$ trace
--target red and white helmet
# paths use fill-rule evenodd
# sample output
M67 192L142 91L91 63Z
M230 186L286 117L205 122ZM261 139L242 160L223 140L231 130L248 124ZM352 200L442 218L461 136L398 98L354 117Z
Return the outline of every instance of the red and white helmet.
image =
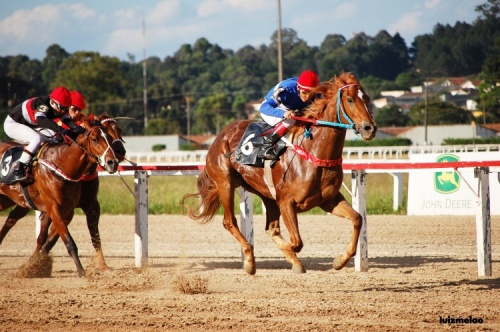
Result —
M70 91L66 88L62 86L56 88L50 93L49 97L54 100L59 104L62 106L67 107L71 106L71 98Z
M318 76L314 71L310 70L307 70L302 72L298 78L297 82L298 86L301 90L305 90L307 91L311 90L319 85L319 81Z
M86 106L84 98L82 94L77 91L73 90L70 92L71 98L71 106L74 106L81 110L83 110Z

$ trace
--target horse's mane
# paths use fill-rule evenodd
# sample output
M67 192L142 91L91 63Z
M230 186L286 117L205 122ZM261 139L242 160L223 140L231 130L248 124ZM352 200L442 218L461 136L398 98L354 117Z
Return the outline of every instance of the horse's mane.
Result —
M321 113L325 110L328 104L332 99L336 99L339 88L349 84L360 84L356 77L352 73L348 72L342 72L339 77L336 75L331 79L329 81L323 82L316 88L312 90L312 94L317 96L313 101L303 112L304 117L317 119Z
M92 115L86 117L84 117L81 122L81 125L87 130L91 130L92 127L102 127L102 125L99 119L98 119Z
M112 117L106 112L103 113L97 116L97 120L101 121L106 119L110 119Z

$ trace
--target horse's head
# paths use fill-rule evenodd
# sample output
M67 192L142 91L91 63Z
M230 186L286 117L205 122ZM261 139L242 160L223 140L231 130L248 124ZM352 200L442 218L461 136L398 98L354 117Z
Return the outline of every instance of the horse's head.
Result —
M96 118L108 132L112 139L111 145L116 154L120 163L125 159L126 150L124 146L125 141L123 140L122 133L122 129L118 125L115 119L111 118L107 113L103 113Z
M112 147L112 143L113 139L106 129L101 124L99 121L92 121L84 120L81 125L87 130L84 134L78 136L77 141L97 162L102 167L110 173L115 173L117 170L119 161Z
M315 103L319 109L323 108L324 116L330 120L333 119L337 122L345 125L346 128L351 128L365 140L371 140L376 136L377 127L369 108L370 100L369 96L365 92L361 85L354 75L350 73L343 73L339 76L337 76L329 82L323 83L316 89L315 93L323 94L323 98L315 100Z

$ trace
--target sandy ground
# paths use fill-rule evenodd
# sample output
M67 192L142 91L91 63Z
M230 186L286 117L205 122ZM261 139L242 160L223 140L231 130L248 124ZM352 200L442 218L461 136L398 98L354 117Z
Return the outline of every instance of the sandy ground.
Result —
M102 216L101 231L105 256L112 271L100 274L95 268L94 254L83 217L77 215L70 227L88 275L78 279L75 267L62 243L58 243L52 253L54 260L52 278L25 279L16 277L16 272L27 260L35 246L34 216L22 220L12 229L0 247L0 331L221 331L449 331L500 330L500 217L492 217L493 277L477 277L475 217L436 217L368 216L369 272L354 272L353 261L342 271L331 270L332 258L346 248L351 229L348 221L330 216L300 215L301 232L305 245L300 256L307 270L305 274L294 274L280 252L263 231L265 222L260 215L255 218L255 251L258 271L253 277L242 271L240 249L236 242L222 226L220 217L208 226L200 226L184 216L149 216L149 257L147 267L136 268L134 256L134 216ZM471 318L476 323L446 324L441 321L456 318Z

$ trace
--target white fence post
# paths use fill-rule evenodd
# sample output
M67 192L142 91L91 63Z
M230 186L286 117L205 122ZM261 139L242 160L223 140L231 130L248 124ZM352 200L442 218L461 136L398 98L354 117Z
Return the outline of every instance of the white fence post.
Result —
M253 214L253 195L249 192L248 192L241 187L239 189L240 202L239 207L240 205L240 227L241 232L248 242L253 246L254 244ZM244 258L243 251L242 253L242 261Z
M368 271L368 251L367 228L366 205L366 173L362 170L352 171L352 206L362 217L363 221L358 241L355 259L355 272L363 272Z
M396 211L402 206L403 196L403 177L402 173L391 173L393 180L394 189L393 192L393 210Z
M489 167L481 167L479 168L475 168L475 177L477 177L479 182L478 205L476 216L477 253L478 273L479 276L492 276L491 245L491 229L490 206L489 175Z
M148 253L148 176L147 171L135 171L134 176L135 207L135 266L140 267L147 265Z

